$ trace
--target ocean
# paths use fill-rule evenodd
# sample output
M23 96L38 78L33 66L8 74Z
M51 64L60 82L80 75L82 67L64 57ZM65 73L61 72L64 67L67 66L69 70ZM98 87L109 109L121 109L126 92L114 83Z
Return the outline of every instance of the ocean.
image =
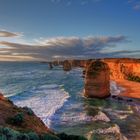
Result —
M68 72L63 71L62 66L57 66L50 70L46 63L34 62L0 62L0 92L6 97L13 101L16 105L21 107L26 106L30 107L35 113L48 127L56 132L64 132L70 134L82 135L86 136L94 130L104 129L109 127L115 124L120 127L121 133L128 138L134 140L140 136L140 100L136 99L131 103L124 101L119 101L111 98L105 99L88 99L83 96L84 79L82 77L82 68L74 68ZM123 87L118 87L114 81L111 81L111 93L116 95L120 93Z

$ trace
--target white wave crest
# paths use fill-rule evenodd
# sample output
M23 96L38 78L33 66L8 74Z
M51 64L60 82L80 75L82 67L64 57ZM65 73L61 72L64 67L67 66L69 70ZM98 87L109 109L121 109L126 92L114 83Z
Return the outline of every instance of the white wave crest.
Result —
M44 85L40 87L39 86L38 90L34 90L32 91L34 96L28 95L30 96L25 99L26 98L20 98L20 100L15 100L14 103L18 106L22 106L20 107L26 106L30 107L35 113L36 115L42 119L45 124L49 127L51 126L51 119L57 110L61 108L67 100L69 98L69 94L60 88L59 86L55 85Z
M126 90L124 88L117 85L116 82L111 80L110 83L110 89L111 95L119 95L122 91Z

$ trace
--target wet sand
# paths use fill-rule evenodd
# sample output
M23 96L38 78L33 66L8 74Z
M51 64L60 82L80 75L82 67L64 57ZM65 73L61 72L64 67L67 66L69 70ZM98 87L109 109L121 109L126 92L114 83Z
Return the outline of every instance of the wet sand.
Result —
M121 96L129 97L134 98L139 98L140 100L140 83L126 80L120 80L116 81L117 84L126 89L123 91L122 92L120 95Z

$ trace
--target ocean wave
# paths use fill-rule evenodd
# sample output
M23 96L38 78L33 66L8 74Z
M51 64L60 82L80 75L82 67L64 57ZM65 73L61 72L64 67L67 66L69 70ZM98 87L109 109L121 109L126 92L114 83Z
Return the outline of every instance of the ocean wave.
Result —
M110 108L106 109L104 109L107 113L108 111L108 114L112 117L110 118L122 119L120 120L126 119L126 118L134 113L133 110L114 110Z
M117 85L115 81L111 80L110 83L110 89L111 95L119 95L123 90L124 92L125 88L121 87L118 85Z
M62 125L66 125L73 126L79 124L85 124L85 123L98 121L105 122L110 122L110 120L108 116L104 113L100 111L96 114L98 115L92 116L87 115L87 113L85 112L80 112L82 113L78 112L80 113L76 112L74 114L74 112L69 114L65 113L67 114L63 114L63 116L61 116L61 122L57 122Z
M69 98L69 94L65 91L61 89L60 88L58 85L45 85L41 86L37 89L32 91L30 94L32 94L35 96L31 96L31 95L25 98L26 97L20 97L20 100L15 98L14 103L18 106L22 106L20 107L26 106L30 107L35 113L38 117L40 117L45 124L49 127L51 127L52 118L54 114L55 114L57 110L61 108L68 99Z
M102 134L105 138L107 136L105 135L112 134L113 134L113 137L118 140L129 140L121 133L120 128L117 124L114 124L114 125L108 128L103 128L105 129L100 128L95 130L93 130L87 133L87 138L90 139L94 136L93 135L97 134L101 136ZM110 137L109 139L111 140Z

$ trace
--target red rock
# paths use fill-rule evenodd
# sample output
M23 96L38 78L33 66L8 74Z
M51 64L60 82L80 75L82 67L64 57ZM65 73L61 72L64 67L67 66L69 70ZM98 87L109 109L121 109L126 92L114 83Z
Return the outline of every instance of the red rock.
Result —
M4 100L5 99L2 93L0 93L0 100Z

